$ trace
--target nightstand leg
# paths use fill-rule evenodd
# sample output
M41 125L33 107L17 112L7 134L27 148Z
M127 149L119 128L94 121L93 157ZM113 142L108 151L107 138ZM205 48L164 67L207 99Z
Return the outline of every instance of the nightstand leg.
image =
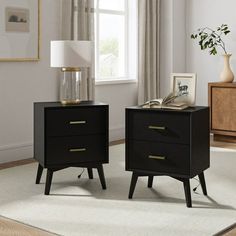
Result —
M130 187L129 194L128 198L131 199L132 199L135 188L138 178L138 174L137 174L134 172L133 171Z
M49 195L51 186L52 179L53 175L53 171L49 169L47 169L46 186L45 184L45 195Z
M183 181L185 194L186 202L187 207L192 207L191 193L190 188L190 183L189 179L184 179Z
M106 185L104 173L103 168L103 166L101 165L97 167L98 174L100 179L101 184L103 189L106 189Z
M39 184L40 182L43 170L43 167L39 164L38 163L38 167L36 179L36 184Z
M204 195L207 195L206 183L205 182L204 172L202 172L202 173L198 175L202 189Z
M93 179L93 172L92 168L87 168L89 179Z
M153 182L153 178L155 177L151 175L149 176L148 177L148 188L152 188Z

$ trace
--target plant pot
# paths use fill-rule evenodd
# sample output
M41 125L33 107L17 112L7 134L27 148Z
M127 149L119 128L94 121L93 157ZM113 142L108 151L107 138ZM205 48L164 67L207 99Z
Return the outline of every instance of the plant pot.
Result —
M234 75L230 67L230 63L229 61L232 54L225 54L223 55L224 59L224 66L223 70L220 75L220 81L223 82L228 83L233 82L234 78Z

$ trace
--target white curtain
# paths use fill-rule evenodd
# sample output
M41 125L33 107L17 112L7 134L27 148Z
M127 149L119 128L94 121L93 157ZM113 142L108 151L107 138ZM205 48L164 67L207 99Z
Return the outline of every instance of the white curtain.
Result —
M160 67L159 65L160 61L159 59L160 49L159 45L160 41L159 37L160 35L160 0L138 0L138 79L139 83L138 94L138 103L141 104L149 100L154 99L159 97L160 81Z
M62 0L62 40L89 40L94 42L94 0ZM82 77L80 87L80 100L94 100L95 80L95 56L94 54L95 50L92 50L94 59L91 68L82 68Z

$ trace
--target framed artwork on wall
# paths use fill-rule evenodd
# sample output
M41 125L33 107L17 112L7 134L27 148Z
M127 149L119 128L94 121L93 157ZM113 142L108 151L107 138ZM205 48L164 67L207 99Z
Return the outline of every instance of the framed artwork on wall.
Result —
M38 61L40 58L40 0L0 0L0 5L0 61L11 61L15 62L20 61Z
M195 73L172 73L171 78L172 76L172 91L181 95L181 96L175 99L176 102L181 102L185 103L189 105L195 105L196 93L196 79L197 77Z

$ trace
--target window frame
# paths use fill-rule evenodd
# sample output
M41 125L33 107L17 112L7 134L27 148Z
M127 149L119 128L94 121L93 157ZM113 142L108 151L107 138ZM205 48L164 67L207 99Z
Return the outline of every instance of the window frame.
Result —
M123 82L126 83L133 82L129 75L129 57L130 59L129 50L129 19L129 2L128 0L124 0L124 11L105 9L100 9L99 6L99 1L101 0L97 0L96 6L94 11L96 20L95 39L95 80L96 84L106 84L106 82L109 84L118 84ZM110 77L104 78L99 76L99 62L100 57L99 50L99 40L100 40L99 36L100 30L99 32L100 26L99 28L100 18L100 14L117 15L124 16L124 28L125 26L124 33L124 76Z

